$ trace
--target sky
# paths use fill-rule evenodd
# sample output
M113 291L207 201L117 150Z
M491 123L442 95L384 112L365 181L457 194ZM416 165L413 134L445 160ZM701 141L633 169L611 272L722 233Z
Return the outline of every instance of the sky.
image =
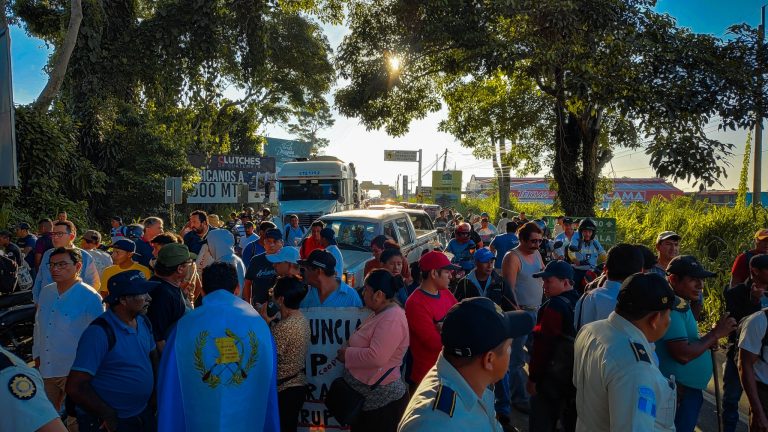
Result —
M423 167L422 180L424 187L432 184L428 169L447 149L447 168L462 170L465 185L472 175L487 177L493 175L491 160L480 160L473 157L470 150L461 146L452 136L437 130L438 123L447 115L445 111L436 112L411 124L409 132L402 137L391 137L383 130L367 130L357 119L343 117L334 109L335 125L320 134L331 141L325 153L356 164L358 179L394 185L399 175L408 175L415 189L418 164L411 162L383 162L384 150L423 150ZM707 33L723 38L729 25L745 22L756 27L760 22L760 0L658 0L655 10L673 16L680 25L699 33ZM45 85L47 77L44 69L51 51L44 42L31 37L17 26L11 29L13 83L15 104L25 104L34 100ZM619 149L602 174L609 177L653 177L654 173L648 163L648 157L641 151ZM721 133L714 126L707 129L710 138L735 144L728 177L721 179L722 185L715 185L710 189L728 189L737 187L746 139L746 131ZM343 26L323 26L332 48L338 47L349 28ZM289 139L293 137L278 125L267 125L262 132L267 136ZM762 189L768 188L768 168L762 171ZM684 190L694 190L693 186L685 182L675 182L676 186ZM764 152L763 159L768 159Z

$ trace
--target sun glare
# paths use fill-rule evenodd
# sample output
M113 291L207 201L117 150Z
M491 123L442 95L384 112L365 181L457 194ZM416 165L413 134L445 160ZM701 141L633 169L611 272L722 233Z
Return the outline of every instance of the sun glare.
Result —
M388 58L388 65L390 70L394 72L396 72L400 70L401 62L400 58L398 56L394 55L390 55Z

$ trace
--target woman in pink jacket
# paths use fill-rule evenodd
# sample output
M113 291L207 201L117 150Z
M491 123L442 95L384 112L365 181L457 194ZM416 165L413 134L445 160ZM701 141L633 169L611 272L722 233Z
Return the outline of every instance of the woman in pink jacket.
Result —
M372 310L373 314L367 318L349 339L349 345L339 350L338 357L345 365L344 378L350 386L365 396L365 403L357 424L352 425L352 431L383 432L394 432L409 400L409 393L400 373L400 367L409 345L409 334L407 321L404 310L394 299L395 295L401 287L402 280L393 276L386 269L376 269L366 277L363 295L365 306ZM384 376L384 380L373 390L369 388Z

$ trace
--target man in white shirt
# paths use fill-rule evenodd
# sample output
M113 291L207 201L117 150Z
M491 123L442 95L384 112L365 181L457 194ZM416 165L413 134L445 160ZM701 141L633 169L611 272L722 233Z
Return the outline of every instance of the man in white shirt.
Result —
M576 304L574 316L574 326L577 331L583 326L589 323L607 318L615 309L620 288L623 281L633 274L642 272L644 262L642 252L633 245L622 243L611 248L607 255L606 265L607 271L607 280L604 285L586 293Z
M80 272L80 276L84 282L98 292L100 285L100 277L96 266L94 260L88 252L74 246L73 242L77 235L77 231L75 225L70 221L57 221L50 232L53 248L46 251L42 256L33 287L33 300L37 303L39 299L39 294L43 287L53 282L52 276L49 270L48 261L53 250L59 247L74 248L81 252L82 261L82 268Z
M754 313L744 319L738 343L739 349L738 359L741 381L750 404L750 430L764 430L768 429L768 369L768 363L766 363L766 347L763 342L768 326L768 310L764 309Z
M79 275L82 268L82 254L79 249L59 247L51 251L47 264L54 282L43 287L39 295L35 323L33 354L35 364L43 378L45 392L58 412L65 397L64 390L67 376L74 360L80 336L89 324L104 312L101 296L91 287L83 282Z
M240 237L240 241L239 246L243 249L251 243L260 239L258 235L254 233L254 226L253 222L247 221L243 224L244 230L244 236Z
M336 261L335 268L337 278L341 279L343 274L344 264L342 255L335 239L335 233L332 228L325 228L320 231L321 241L321 247L333 255Z

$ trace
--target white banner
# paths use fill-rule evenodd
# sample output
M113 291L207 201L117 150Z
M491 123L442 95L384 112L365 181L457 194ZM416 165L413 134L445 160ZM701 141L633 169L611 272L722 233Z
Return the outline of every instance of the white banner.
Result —
M338 349L347 342L351 335L364 319L371 315L371 310L363 308L316 308L301 309L304 315L310 323L311 335L309 348L306 360L306 370L308 385L308 398L299 414L299 431L349 430L349 428L340 426L325 407L324 400L330 386L334 379L343 375L345 365L336 359Z

